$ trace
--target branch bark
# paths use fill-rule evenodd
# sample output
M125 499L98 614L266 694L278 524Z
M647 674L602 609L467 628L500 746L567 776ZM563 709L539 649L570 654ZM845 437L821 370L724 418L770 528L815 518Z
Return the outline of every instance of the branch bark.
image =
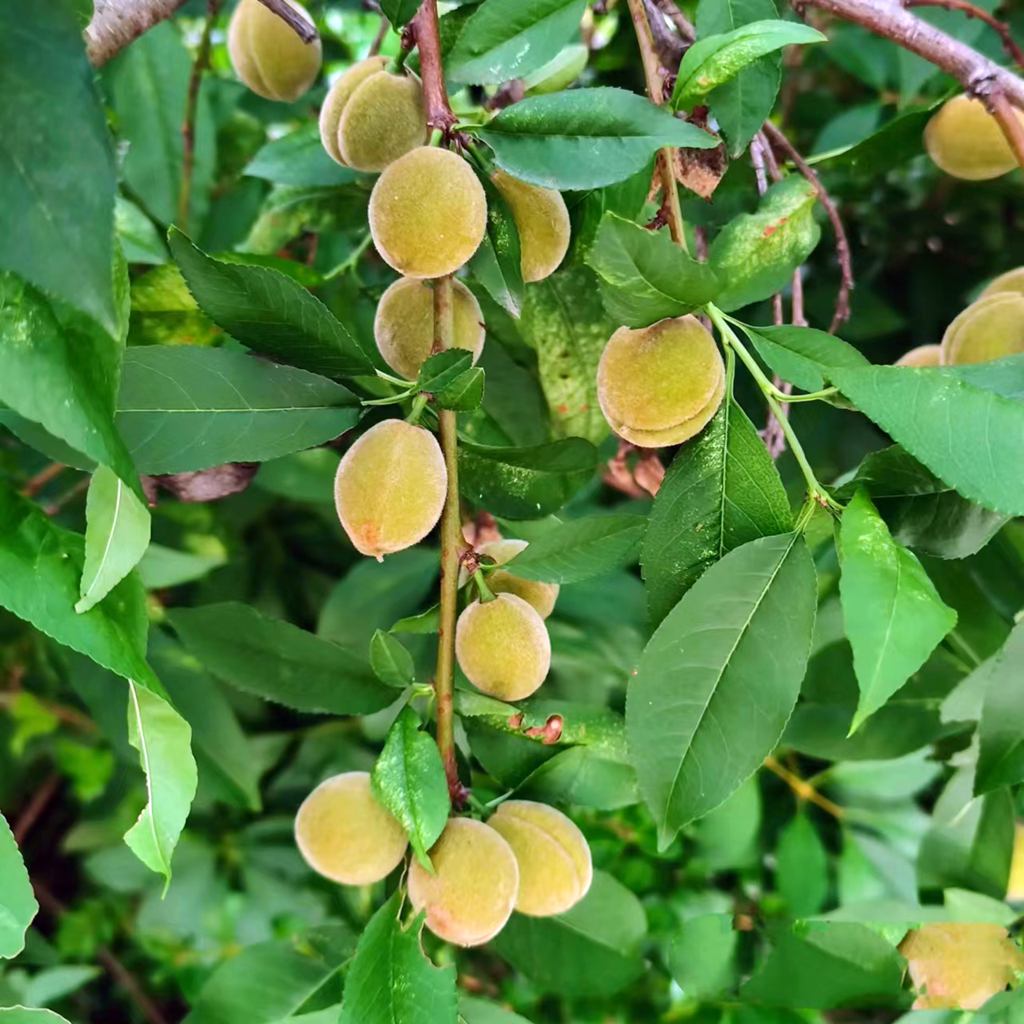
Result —
M1002 92L1016 106L1024 109L1024 80L976 51L972 48L914 15L897 0L791 0L798 11L811 5L846 21L858 24L879 36L890 39L909 51L917 54L958 80L969 94L984 99L995 92Z
M442 132L447 140L457 120L450 106L445 84L441 56L441 49L437 7L437 0L424 0L413 22L416 43L419 51L428 127Z
M170 17L184 4L185 0L95 0L93 16L85 31L86 50L89 61L95 67L100 67L115 56L122 49L158 23Z
M986 24L998 34L1008 55L1020 67L1024 68L1024 52L1014 39L1009 25L968 0L905 0L905 6L910 7L930 6L963 13L966 17L978 19Z
M318 39L318 33L312 21L291 6L284 0L259 0L262 4L288 24L304 43L309 44Z

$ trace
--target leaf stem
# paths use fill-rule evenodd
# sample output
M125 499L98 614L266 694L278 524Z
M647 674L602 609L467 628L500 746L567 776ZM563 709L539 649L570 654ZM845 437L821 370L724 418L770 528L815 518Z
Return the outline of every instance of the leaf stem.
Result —
M845 814L845 809L824 796L810 783L797 775L784 766L773 756L769 756L764 760L763 765L785 782L799 799L811 802L837 819L842 819Z
M842 507L818 481L803 449L802 445L791 424L781 409L779 396L788 401L792 397L782 395L765 374L727 321L724 314L711 302L704 308L726 344L736 353L758 385L769 407L776 417L805 479L810 497L818 504L834 513L842 511Z

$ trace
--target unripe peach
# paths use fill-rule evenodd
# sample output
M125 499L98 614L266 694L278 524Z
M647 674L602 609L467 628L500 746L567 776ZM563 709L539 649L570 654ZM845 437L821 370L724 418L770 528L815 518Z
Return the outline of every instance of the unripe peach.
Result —
M507 841L490 826L470 818L452 818L439 839L429 852L434 871L433 876L415 860L411 863L408 878L408 895L415 910L426 910L426 926L438 937L460 946L477 946L489 941L503 928L511 915L519 887L519 871L515 856Z
M394 371L407 379L415 380L423 363L432 352L434 327L433 285L420 279L400 278L386 289L378 304L374 324L374 334L378 349L385 361ZM454 331L454 347L471 351L474 363L482 350L485 338L483 318L479 303L474 295L462 282L455 280L452 288Z
M959 95L947 101L929 121L925 129L924 140L929 155L936 165L951 176L966 180L988 180L1005 174L1017 167L1017 160L998 123L981 101L965 95ZM1024 113L1014 109L1014 114L1024 126Z
M406 277L435 278L453 273L473 256L483 239L486 229L486 197L482 186L467 162L449 150L419 146L391 163L378 178L371 194L368 214L373 241L380 256L393 268Z
M918 994L914 1009L977 1009L1012 982L1016 973L1024 968L1024 956L1002 926L983 923L938 923L925 925L910 932L900 944L900 951L907 961L910 975Z
M547 916L564 913L586 895L592 880L592 863L590 849L583 834L571 820L556 809L541 803L522 800L508 800L501 804L488 823L506 839L513 850L519 866L520 884L515 909L528 916Z
M1015 829L1015 836L1006 896L1007 901L1013 903L1024 902L1024 823L1017 822Z
M447 472L440 447L432 432L397 419L390 419L374 425L352 445L339 464L335 480L335 502L340 521L355 548L362 553L378 558L411 546L424 538L435 526L441 514L447 489Z
M663 320L643 329L619 328L609 340L599 362L597 378L599 404L606 419L615 432L628 441L641 447L656 447L680 443L698 433L715 414L724 396L725 378L723 361L712 336L694 316Z
M902 355L894 365L917 368L940 366L942 361L942 349L940 345L932 344L916 346Z
M338 163L344 164L338 144L338 129L342 112L355 91L369 77L383 72L388 62L387 58L380 56L373 56L352 65L333 82L322 104L319 117L319 129L322 144L330 156Z
M486 602L474 601L463 610L458 619L456 630L456 656L460 667L468 679L481 691L500 700L513 701L524 699L536 691L544 681L550 668L550 640L542 618L534 608L523 599L511 593L503 593Z
M320 123L321 138L329 154L340 163L362 171L373 172L382 170L394 160L424 143L428 137L421 82L410 75L393 75L382 69L381 58L370 58L351 68L334 83L321 110Z
M290 102L297 100L309 89L319 74L322 52L319 37L308 44L282 19L257 0L240 0L230 20L227 40L230 59L237 76L252 91L267 99ZM284 0L312 26L314 22L304 7L295 0Z
M985 298L994 294L1005 293L1014 293L1024 295L1024 267L1017 267L998 276L991 281L981 293L979 298Z
M984 362L1024 352L1024 295L1014 292L997 292L970 305L951 322L942 339L942 356L944 365L953 365Z
M354 771L332 776L316 787L301 804L295 820L295 839L302 856L316 872L339 883L353 885L365 885L384 879L401 861L407 848L407 837L399 822L377 800L372 791L370 775L365 772Z
M545 619L550 615L554 608L560 588L558 584L530 580L515 576L514 566L511 570L494 570L487 574L487 585L492 592L514 594L527 602ZM515 539L501 539L478 545L476 549L478 554L492 558L497 566L503 565L522 552L528 546L526 541ZM463 568L460 572L459 586L465 585L469 576Z
M495 170L492 176L493 182L509 206L516 224L520 243L522 277L526 283L539 281L549 276L561 263L567 252L571 236L570 219L566 205L560 192L521 181L500 170Z

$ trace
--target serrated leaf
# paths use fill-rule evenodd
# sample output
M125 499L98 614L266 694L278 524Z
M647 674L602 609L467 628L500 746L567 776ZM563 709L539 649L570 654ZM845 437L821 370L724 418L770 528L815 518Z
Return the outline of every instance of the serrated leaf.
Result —
M5 4L0 12L0 135L5 140L0 155L0 207L4 212L3 235L0 241L0 268L13 271L49 294L90 315L111 334L117 334L118 317L112 279L114 204L116 177L114 155L103 108L85 52L76 4L71 0L54 0L28 6Z
M724 402L704 433L678 452L654 500L644 541L641 562L652 622L659 623L704 571L731 550L756 538L792 530L793 520L788 499L777 469L752 423L737 403Z
M487 205L487 232L481 245L470 261L469 268L476 279L498 304L514 317L520 316L524 295L521 261L521 244L517 225L508 202L494 184L489 174L473 166L485 192Z
M728 143L729 155L734 158L740 155L771 113L781 85L781 55L777 53L761 58L743 69L731 80L713 90L705 100ZM695 23L698 38L730 31L750 22L777 17L778 11L775 0L701 0L697 8Z
M651 232L613 213L604 216L592 246L587 255L587 262L600 277L603 301L609 314L616 323L631 327L644 327L664 318L680 316L689 313L715 299L720 287L719 279L709 265L692 259L663 232Z
M48 1009L19 1006L11 1007L0 1007L0 1020L5 1024L69 1024L66 1018Z
M464 349L452 348L429 356L421 366L416 384L418 391L431 393L442 390L468 371L472 365L472 354Z
M479 407L484 398L485 382L484 370L479 367L473 367L434 394L434 400L439 408L457 411L471 411Z
M150 515L148 509L111 469L101 465L95 471L90 482L86 504L85 558L80 587L80 598L75 607L76 612L85 612L105 597L138 563L148 547L150 536Z
M798 533L758 539L735 549L706 571L666 617L649 642L627 691L626 721L631 760L636 768L642 793L657 823L663 848L683 825L717 807L748 778L777 744L794 707L806 669L814 623L816 602L815 570L805 543Z
M24 948L26 931L39 910L30 880L14 836L5 818L0 814L0 958L9 959L18 955Z
M248 176L262 179L278 184L305 188L349 184L359 179L359 173L334 161L325 150L316 124L307 124L287 134L269 141L260 148L246 166L243 173Z
M609 427L600 411L596 390L596 372L601 353L616 325L604 309L593 273L584 266L562 268L527 290L520 326L524 340L536 350L540 380L549 409L555 433L560 436L579 437L598 443L608 436Z
M639 954L639 946L648 928L643 908L638 899L618 881L602 871L595 871L590 892L568 912L554 917L540 918L515 915L494 941L496 950L542 991L567 996L609 996L619 991L643 972L643 962Z
M361 937L347 975L339 1024L428 1024L452 1024L457 1015L456 975L454 965L439 969L427 958L420 945L419 935L423 915L404 931L398 917L402 901L402 892L396 892L371 919Z
M578 29L587 0L518 0L512 7L504 0L486 0L470 14L445 62L445 71L451 80L466 84L500 84L515 78L521 78L553 59Z
M725 310L730 311L771 296L787 284L794 270L805 261L816 246L820 237L820 229L813 216L815 194L809 183L801 177L791 176L770 187L763 197L757 213L737 215L716 237L709 250L709 262L724 286L715 303Z
M788 325L769 327L743 325L743 330L747 333L758 352L772 370L785 380L808 392L822 390L831 379L830 369L834 367L849 367L856 368L870 366L869 362L857 349L838 338L817 329Z
M680 65L671 101L674 108L688 109L698 103L714 89L730 81L753 62L788 45L802 45L826 41L826 37L814 28L801 22L778 20L764 20L745 24L729 32L698 39L686 52Z
M371 638L369 654L370 665L375 675L387 685L401 688L415 683L415 675L412 657L401 642L383 630L377 629Z
M712 148L719 142L716 137L674 116L640 96L618 88L603 87L578 89L527 98L504 109L477 134L493 150L499 167L522 180L558 190L599 188L626 179L644 167L654 152L661 147Z
M304 370L274 364L238 351L180 346L143 346L126 351L116 422L140 471L152 474L175 473L203 469L229 462L265 461L331 440L354 425L359 415L358 399L340 384Z
M365 714L380 710L395 700L398 692L379 683L365 662L346 649L284 621L269 618L249 606L233 602L172 610L168 617L184 644L208 671L241 690L297 710L337 714Z
M372 372L372 363L344 326L327 307L294 280L274 268L228 263L214 259L201 251L187 236L172 228L169 237L171 252L200 308L217 324L239 341L260 353L309 371L330 376L350 376Z
M171 876L171 857L185 823L197 786L198 776L191 750L191 730L188 724L170 704L159 695L129 680L128 738L131 745L137 749L147 785L147 803L135 824L124 836L125 842L142 862L154 872L163 874L169 884Z
M599 459L597 450L583 438L572 437L546 444L524 447L495 447L460 441L459 452L460 489L465 496L496 515L516 519L533 519L557 512L592 475Z
M420 720L412 708L406 707L393 724L372 772L372 788L377 798L400 823L408 836L416 857L428 870L433 871L428 852L443 832L452 808L445 771L436 743L430 735L420 729Z
M8 273L0 276L0 400L23 417L42 425L47 431L96 462L110 466L119 477L142 494L130 454L114 425L115 400L121 369L128 312L127 268L121 263L117 269L117 308L121 329L115 338L78 313L49 303L41 294Z
M480 999L463 995L459 1001L460 1024L506 1024L531 1024L525 1018L504 1008Z
M989 364L921 369L881 366L831 368L829 377L858 408L937 475L969 499L994 510L1013 515L1024 515L1024 403L1016 396L1024 385L1024 356L1016 356Z
M1024 780L1024 693L1021 686L1021 667L1024 663L1024 624L1018 623L990 667L985 686L981 715L978 727L979 750L974 789L976 796L1005 786L1015 786Z
M860 696L851 734L922 666L939 642L957 623L956 611L945 605L918 559L893 539L864 488L859 488L843 513L839 536L841 567L840 590L844 620L853 651Z
M518 577L556 583L573 583L583 581L635 562L647 523L646 517L630 514L595 515L562 523L530 542L526 548L506 565L509 572Z

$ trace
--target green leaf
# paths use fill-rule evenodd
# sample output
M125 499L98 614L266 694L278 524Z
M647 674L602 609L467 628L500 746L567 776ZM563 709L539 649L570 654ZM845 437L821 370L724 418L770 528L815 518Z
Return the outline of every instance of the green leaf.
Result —
M721 286L715 273L708 264L694 260L661 231L649 231L613 213L604 216L587 258L588 263L600 276L602 297L607 311L615 322L631 327L643 327L662 319L690 313L715 298Z
M667 950L667 965L673 979L682 990L684 997L705 1002L719 998L731 989L735 981L736 969L735 958L739 935L734 929L731 915L715 913L689 918L681 923Z
M801 45L827 41L826 37L814 28L799 21L763 20L743 25L731 31L698 39L686 52L680 65L671 101L673 107L689 109L696 105L714 89L732 80L744 69L758 59L790 45Z
M324 149L317 124L307 124L287 134L269 141L259 149L244 169L245 175L266 180L276 184L302 187L335 186L348 184L358 180L358 173L335 162Z
M453 348L430 355L421 366L416 386L419 391L430 393L441 390L454 382L472 367L472 354L464 349Z
M598 460L598 453L590 443L580 438L572 437L550 443L526 447L494 447L461 441L458 447L460 486L463 495L496 515L514 519L536 519L558 511L592 475Z
M477 133L494 151L497 165L522 180L557 189L595 189L624 180L644 167L654 152L661 147L712 148L719 143L715 136L679 119L640 96L618 88L603 87L578 89L531 97L507 107Z
M843 513L839 536L841 567L840 590L846 631L852 645L860 698L850 731L854 731L908 681L957 622L957 612L945 605L918 559L890 536L889 530L877 512L866 490L861 486Z
M401 688L416 682L412 657L401 642L383 630L379 629L374 632L370 644L369 661L375 676L387 685Z
M180 551L157 544L150 543L138 565L139 575L146 589L161 589L173 587L202 578L215 569L225 564L226 557L223 553L215 554L197 554L187 551Z
M723 403L705 432L678 452L655 498L644 540L641 561L652 622L659 623L706 569L731 550L756 538L789 531L793 524L789 501L776 468L755 428L741 408L732 400Z
M498 304L514 317L520 316L524 294L521 263L521 245L517 225L508 202L494 184L490 175L474 165L474 169L485 192L487 205L487 233L480 247L470 261L469 268L476 279Z
M168 617L183 643L207 670L242 691L303 711L338 714L367 714L381 709L396 700L397 692L384 686L373 676L365 662L351 652L284 621L269 618L245 604L230 602L171 610Z
M1021 666L1024 662L1024 624L1017 623L1002 649L996 657L987 677L981 716L978 728L979 749L974 791L977 796L1004 786L1014 786L1024 780L1024 700L1019 683Z
M85 560L80 586L80 598L74 609L80 613L86 611L101 600L136 566L148 547L150 536L150 515L147 507L110 468L99 466L90 480L86 506Z
M596 389L596 373L601 354L616 325L603 308L593 272L584 267L574 266L559 270L543 281L532 285L527 291L520 326L523 338L537 353L539 375L555 432L560 436L582 437L596 444L608 437L609 429L598 404Z
M774 936L773 949L741 991L741 997L769 1005L803 1009L860 1006L875 1008L894 1004L902 986L904 964L895 947L866 925L843 922L798 922Z
M171 857L187 818L197 785L197 769L191 750L191 730L188 724L170 704L159 695L129 680L128 736L130 744L138 750L140 763L146 777L148 801L135 824L124 836L125 842L142 862L153 871L164 875L169 884L171 876Z
M120 377L124 338L123 331L115 338L94 325L91 321L64 308L51 306L40 293L8 274L0 275L0 400L21 415L42 425L46 430L96 462L111 467L120 478L141 493L131 456L114 426L114 417L117 383ZM122 265L118 273L118 304L123 324L127 319L127 271Z
M132 193L159 223L168 224L176 219L183 164L182 118L185 111L193 61L177 26L167 21L157 24L120 53L104 72L117 118L118 136L128 144L123 173ZM200 89L197 99L190 211L190 222L197 223L205 216L216 169L216 126L207 89Z
M817 832L806 813L800 810L781 832L776 849L776 881L778 890L785 901L787 910L792 917L807 917L821 910L828 896L829 885L827 853Z
M230 263L214 259L201 251L187 236L173 228L168 235L171 252L200 308L217 324L239 341L255 351L306 370L328 376L352 376L373 371L370 360L344 326L327 307L293 279L273 268Z
M381 0L381 9L387 17L396 31L411 20L416 13L420 6L420 0Z
M141 473L159 474L198 470L233 461L264 461L331 440L355 424L359 411L357 399L342 385L300 369L273 364L238 351L189 347L148 346L130 349L125 353L124 372L118 403L117 424Z
M198 661L166 633L155 629L151 635L150 658L175 706L191 727L193 747L203 776L213 774L236 799L239 805L258 812L261 807L258 775L260 768L251 745L219 684L203 671Z
M740 155L771 113L777 97L781 81L781 55L775 53L759 59L742 70L732 79L713 90L705 99L728 143L729 155L734 158ZM751 22L778 17L775 0L701 0L697 8L695 23L698 38L724 33Z
M435 404L440 408L461 411L471 411L479 407L484 397L485 379L484 369L478 367L473 367L457 377L434 395Z
M836 496L846 501L860 485L866 487L896 541L935 557L959 559L975 554L1005 525L1009 517L969 502L897 444L868 455L859 466L853 478L836 491Z
M452 1024L457 1014L456 974L454 965L437 969L420 947L419 934L421 918L404 931L398 917L402 901L402 892L396 892L371 919L360 939L347 976L339 1024Z
M1020 470L1020 453L1024 446L1024 403L1011 394L1024 379L1024 355L981 365L987 373L982 377L970 366L920 369L885 366L831 369L831 380L863 412L934 473L972 501L1005 514L1024 515L1024 475ZM1008 397L991 374L1001 374Z
M81 26L73 0L55 0L26 7L5 4L0 14L0 94L5 98L0 111L0 207L4 212L3 236L0 242L0 268L16 272L52 296L88 314L113 335L117 332L118 315L112 282L114 197L116 186L115 160L102 105L95 89L94 74L86 58Z
M519 0L511 8L505 0L484 0L475 10L466 22L445 62L445 71L452 81L467 84L500 84L515 78L521 78L552 60L577 31L586 5L586 0Z
M533 770L517 790L520 795L552 804L569 805L611 811L637 804L639 800L635 770L619 757L607 755L604 751L585 746L574 746L560 751Z
M429 734L421 730L419 716L407 706L394 722L372 772L373 792L382 805L388 809L406 831L417 859L432 872L428 851L438 839L445 828L451 809L451 802L444 768L437 745Z
M159 686L144 658L148 625L144 593L136 577L129 575L93 608L79 615L74 612L84 560L84 538L58 526L35 505L6 488L0 487L0 604L57 641L85 655L124 678L132 679L158 690Z
M69 1024L66 1018L48 1009L14 1006L12 1007L0 1007L0 1021L4 1024Z
M823 331L800 326L753 327L742 325L758 352L773 371L803 390L811 392L823 389L831 378L831 367L865 367L870 365L867 359L854 347Z
M192 1010L183 1020L188 1024L273 1024L293 1016L315 995L324 990L337 975L344 960L351 954L352 938L347 930L336 926L322 931L314 931L292 942L268 941L248 946L236 955L225 959L208 978L193 1003Z
M115 231L126 261L130 264L164 264L167 259L167 250L164 242L153 223L138 206L121 196L115 198Z
M712 268L725 285L715 301L723 310L730 311L766 298L781 290L789 281L794 270L804 262L816 246L820 237L820 229L813 217L815 194L810 184L800 176L791 176L770 187L763 197L757 213L738 215L716 236L708 252Z
M643 907L635 896L612 876L596 870L588 894L568 912L554 917L536 918L515 914L493 943L497 951L542 991L569 997L580 996L595 997L612 995L622 989L643 972L643 962L639 954L639 946L648 929Z
M39 910L30 880L14 836L5 818L0 814L0 958L9 959L18 955L24 948L26 931Z
M631 514L592 515L559 524L534 540L506 566L513 575L523 578L560 583L580 582L635 562L647 522L645 517Z
M806 667L815 618L816 594L814 566L802 537L796 533L758 539L735 549L705 572L662 622L645 649L627 693L626 722L630 753L645 799L657 823L663 848L681 827L718 806L748 778L775 747L795 706Z
M459 1001L460 1024L506 1024L531 1024L525 1018L508 1010L483 1000L463 995Z

